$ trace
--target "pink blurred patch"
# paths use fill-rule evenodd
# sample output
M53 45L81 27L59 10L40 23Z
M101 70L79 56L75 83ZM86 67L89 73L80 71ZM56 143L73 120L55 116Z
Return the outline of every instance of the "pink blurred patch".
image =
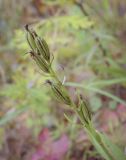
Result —
M117 113L121 121L121 122L125 122L126 120L126 106L122 104L118 105L117 109Z
M120 124L120 122L125 122L126 120L126 106L122 104L119 104L115 110L112 110L108 108L103 108L100 113L98 117L99 127L100 130L106 132L110 132L111 127L114 128L118 127Z
M37 145L35 153L32 156L32 160L42 160L40 159L49 160L59 160L63 159L63 157L68 150L70 143L70 142L67 136L65 135L64 135L59 139L55 141L51 138L49 130L45 128L46 129L43 129L40 133L38 138L39 140L38 147Z
M112 126L114 128L118 126L119 124L119 122L117 114L114 110L110 110L109 108L106 108L102 109L102 110L98 118L99 118L100 130L105 132L109 132L110 130L110 126Z
M45 141L50 137L49 132L50 131L46 128L42 130L41 130L39 135L38 138L40 142L44 142Z

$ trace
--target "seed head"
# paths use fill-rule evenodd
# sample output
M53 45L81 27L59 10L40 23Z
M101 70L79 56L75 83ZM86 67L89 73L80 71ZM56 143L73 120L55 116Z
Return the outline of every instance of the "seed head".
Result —
M47 80L46 83L48 83L50 85L53 92L57 99L68 105L71 105L71 100L65 87L62 85L58 83L56 84L49 80Z
M41 37L36 37L35 42L36 40L36 45L39 51L43 58L46 58L44 59L48 62L50 62L50 53L48 45L45 40L40 38Z
M39 51L33 52L34 51L30 51L31 56L36 63L43 72L48 73L50 72L50 64L48 64L41 56L40 58Z
M89 109L89 108L86 103L83 99L81 95L79 97L79 105L78 110L77 110L79 114L81 119L86 123L84 124L89 124L89 123L91 120L91 113Z
M28 23L26 26L25 24L26 34L27 41L32 50L35 51L37 47L35 42L35 38L37 35L35 31L29 27Z

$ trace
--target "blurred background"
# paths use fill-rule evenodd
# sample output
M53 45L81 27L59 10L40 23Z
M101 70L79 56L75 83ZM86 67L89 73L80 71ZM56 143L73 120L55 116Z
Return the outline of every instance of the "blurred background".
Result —
M25 36L24 25L29 24L37 31L39 35L45 39L49 43L50 52L54 54L54 61L53 65L59 76L61 81L65 75L66 79L65 85L67 85L71 96L76 101L77 92L82 94L88 102L93 116L93 122L97 129L107 134L111 140L123 149L126 147L126 60L126 1L124 0L45 0L0 0L0 160L89 160L103 160L89 141L88 138L80 124L76 115L66 106L58 102L52 94L49 87L44 83L47 78L43 76L42 72L36 66L29 55L25 54L29 49ZM64 117L64 113L70 117L70 122Z

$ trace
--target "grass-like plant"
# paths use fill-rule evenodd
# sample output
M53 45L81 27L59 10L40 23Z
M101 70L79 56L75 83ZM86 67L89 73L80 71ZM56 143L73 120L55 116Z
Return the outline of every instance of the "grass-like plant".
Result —
M30 54L32 58L43 72L44 72L45 76L48 75L50 78L45 82L49 84L54 94L60 102L65 104L69 106L78 116L82 125L82 127L84 127L92 143L96 148L97 150L101 155L103 157L107 160L125 160L126 158L123 152L114 144L108 139L106 135L103 134L96 130L92 122L92 116L88 106L84 99L83 99L81 95L78 95L78 99L79 103L77 104L72 100L70 96L68 91L65 86L60 80L57 74L53 69L52 67L53 59L53 55L50 54L50 51L48 45L44 39L39 37L35 31L27 25L25 26L27 41L31 49L28 53Z

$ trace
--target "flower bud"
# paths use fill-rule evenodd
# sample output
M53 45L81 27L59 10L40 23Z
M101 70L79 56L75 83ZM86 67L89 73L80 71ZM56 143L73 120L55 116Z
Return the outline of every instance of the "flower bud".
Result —
M31 51L30 52L30 53L32 57L36 63L43 72L48 73L50 72L50 65L41 57L40 56L38 53Z
M51 86L51 88L57 99L68 105L71 105L71 100L67 92L66 88L62 85L57 83L58 84L56 84L49 80L45 81Z
M35 42L36 40L36 45L39 51L43 58L45 58L45 59L48 63L50 60L50 53L48 45L45 40L40 38L41 37L36 37Z
M35 31L30 28L29 29L29 25L26 25L25 28L26 29L26 33L27 41L32 50L35 51L37 47L35 42L35 38L37 35Z
M89 124L89 123L91 120L91 113L85 101L83 100L81 95L80 94L79 101L80 101L79 105L78 110L77 110L79 114L81 119L86 123L84 124Z

